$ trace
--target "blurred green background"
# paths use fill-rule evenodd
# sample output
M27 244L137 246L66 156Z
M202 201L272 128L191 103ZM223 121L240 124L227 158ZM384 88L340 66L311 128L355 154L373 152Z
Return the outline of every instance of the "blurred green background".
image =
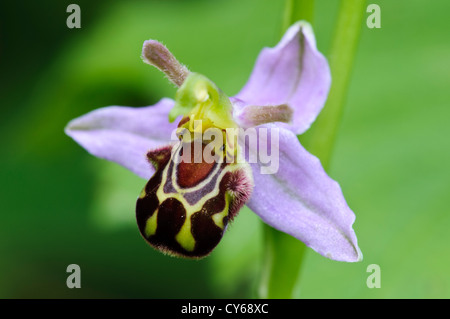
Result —
M142 63L140 56L142 41L151 38L161 40L188 67L209 77L230 96L236 94L245 82L262 47L275 45L279 41L284 1L265 0L117 1L75 1L81 8L82 29L68 29L66 8L71 1L47 1L4 2L0 4L1 123L0 174L0 298L236 298L256 296L256 284L260 275L262 244L261 221L246 208L229 228L221 244L208 258L200 261L181 260L165 256L151 249L140 236L134 218L135 201L145 181L115 164L92 157L62 132L69 120L96 108L108 105L143 106L153 104L164 96L173 97L176 89L157 70ZM308 249L296 293L299 298L450 298L450 212L448 195L450 191L450 124L449 86L450 82L449 1L378 0L381 9L382 29L368 29L364 24L344 115L329 174L340 183L347 200L357 217L354 225L364 257L362 263L350 264L331 261ZM339 1L316 0L314 26L319 49L327 55L332 37ZM73 262L81 267L81 289L68 289L66 267ZM370 289L366 286L367 268L371 263L381 266L381 289Z

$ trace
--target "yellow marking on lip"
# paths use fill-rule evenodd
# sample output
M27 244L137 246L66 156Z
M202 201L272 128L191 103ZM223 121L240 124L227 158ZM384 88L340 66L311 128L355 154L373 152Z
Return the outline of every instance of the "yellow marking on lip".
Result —
M191 252L194 250L195 246L195 240L191 232L191 222L190 218L186 218L186 219L182 227L179 232L175 237L178 243L187 251Z
M157 220L158 208L151 217L147 219L145 230L145 234L147 238L148 237L154 235L156 232L157 224Z
M223 211L212 215L212 218L214 222L217 226L223 230L224 229L223 218L228 215L229 205L230 200L228 194L226 194L226 199L225 197L226 203L225 207Z

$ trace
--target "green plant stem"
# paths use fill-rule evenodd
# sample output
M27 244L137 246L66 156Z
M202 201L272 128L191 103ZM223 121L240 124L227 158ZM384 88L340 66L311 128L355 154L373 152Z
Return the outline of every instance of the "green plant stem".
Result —
M306 247L303 243L291 236L277 230L263 223L264 247L264 252L262 276L259 288L259 294L261 298L292 298L294 289L298 278ZM314 0L286 0L285 9L283 18L282 31L283 34L292 24L300 20L306 20L311 23L313 19L314 7Z
M352 69L364 17L365 9L365 0L341 0L337 22L330 52L328 57L332 76L332 83L327 101L324 108L313 125L305 134L300 137L303 146L320 159L322 164L325 169L329 168L332 153L343 111Z
M282 27L282 34L294 23L300 20L307 20L311 24L313 24L314 6L314 0L285 0L285 9L283 14Z
M350 77L364 15L365 0L342 0L340 5L335 32L329 56L329 61L333 80L327 103L316 121L307 133L299 138L304 146L311 152L319 157L325 169L328 168L337 131L341 118ZM304 244L292 237L276 230L264 224L264 259L262 279L259 288L260 298L292 298L298 279L306 248ZM306 20L312 23L314 0L286 0L283 25L283 31L298 20Z
M292 298L294 289L298 278L306 247L304 244L295 238L277 230L263 223L264 241L264 245L263 272L259 288L259 294L261 298L277 298L285 299Z

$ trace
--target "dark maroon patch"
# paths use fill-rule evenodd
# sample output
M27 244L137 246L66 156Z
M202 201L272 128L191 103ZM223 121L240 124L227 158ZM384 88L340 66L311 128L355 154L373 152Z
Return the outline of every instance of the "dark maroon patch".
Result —
M206 201L204 205L203 206L203 210L204 214L208 216L212 216L214 214L222 212L224 209L226 204L225 197L225 191L224 189L220 189L219 194L212 198ZM222 181L221 184L222 186Z
M221 212L225 209L226 203L226 199L225 199L228 181L230 173L226 173L219 185L220 190L218 195L206 201L201 211L194 213L191 217L191 231L196 242L194 253L198 256L204 256L210 253L217 245L221 239L228 222L228 218L226 215L223 219L224 230L217 226L212 218L213 215Z
M177 166L177 184L183 188L187 188L195 186L205 179L206 179L213 169L216 163L213 161L212 163L208 163L204 160L203 155L203 151L206 145L202 143L202 154L195 154L194 149L194 142L192 142L190 146L191 150L191 156L190 160L186 161L182 160ZM183 156L183 147L181 150L180 156ZM201 156L201 160L195 160Z
M147 158L149 161L155 168L157 170L162 167L166 165L169 160L171 156L171 154L172 146L170 145L158 149L149 151L147 154Z
M223 235L223 230L216 225L209 214L204 214L201 212L197 212L191 216L191 230L194 238L196 242L195 248L193 252L197 257L201 257L206 255L210 253L217 245L220 241Z
M169 251L176 254L186 255L186 251L182 248L176 240L176 236L184 223L186 218L186 211L183 205L176 198L167 198L159 207L158 212L156 233L148 238L149 243L164 251Z
M186 210L181 202L174 198L168 198L161 204L158 211L157 224L156 236L162 239L175 238L176 235L180 230L186 218Z
M145 228L147 219L151 217L159 205L158 199L156 195L156 191L161 183L163 167L160 168L152 177L147 183L145 187L145 196L142 198L138 198L136 205L136 218L139 229L143 236Z

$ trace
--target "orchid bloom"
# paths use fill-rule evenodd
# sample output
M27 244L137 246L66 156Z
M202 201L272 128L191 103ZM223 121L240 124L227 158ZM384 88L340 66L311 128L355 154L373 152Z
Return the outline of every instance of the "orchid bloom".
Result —
M308 129L321 110L327 97L331 81L329 66L324 56L317 49L311 25L303 21L292 25L274 48L264 48L258 58L248 82L237 95L229 98L211 81L202 75L191 72L176 60L166 47L154 40L144 41L142 56L144 62L158 67L178 88L175 100L164 98L154 105L140 108L111 106L95 110L71 121L66 128L66 133L93 155L119 164L149 181L137 200L136 217L141 234L154 247L171 255L198 258L208 255L221 239L228 222L236 216L240 208L245 204L267 224L300 240L320 254L334 260L351 262L360 261L362 257L352 225L356 217L345 201L339 184L327 175L318 159L303 148L296 137ZM198 135L202 138L208 128L216 128L223 132L229 128L253 128L257 137L257 148L266 143L267 133L278 137L278 145L269 146L269 152L279 152L279 168L271 173L264 172L264 163L237 161L243 151L252 152L252 146L242 139L235 143L226 136L220 140L221 147L213 153L223 161L209 163L202 158L194 163L180 158L187 145L193 145ZM173 132L177 132L178 144L170 143ZM200 144L202 152L206 144ZM186 133L181 137L181 129ZM198 126L198 119L203 125Z

